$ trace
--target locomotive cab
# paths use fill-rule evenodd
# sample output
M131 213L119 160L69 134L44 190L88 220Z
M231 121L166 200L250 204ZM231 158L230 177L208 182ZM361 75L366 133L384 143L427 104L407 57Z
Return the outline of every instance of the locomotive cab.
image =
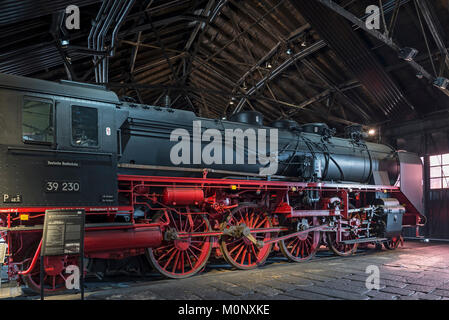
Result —
M0 75L0 194L2 198L0 207L19 208L38 206L103 206L107 204L114 205L116 201L116 158L117 150L115 120L115 109L118 102L116 95L100 87L78 84L70 82L53 83L7 75Z

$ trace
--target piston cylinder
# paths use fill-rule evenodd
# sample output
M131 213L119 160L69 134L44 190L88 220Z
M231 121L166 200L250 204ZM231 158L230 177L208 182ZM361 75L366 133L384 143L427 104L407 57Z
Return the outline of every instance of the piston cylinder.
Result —
M145 227L125 229L105 230L87 230L85 234L84 245L86 254L98 252L104 252L121 250L134 249L154 248L160 245L163 239L160 227L156 226L152 226L150 227Z

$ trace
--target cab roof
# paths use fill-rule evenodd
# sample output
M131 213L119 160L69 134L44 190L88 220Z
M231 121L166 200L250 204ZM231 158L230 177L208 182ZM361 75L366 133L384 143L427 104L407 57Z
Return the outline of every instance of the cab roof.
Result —
M102 86L70 81L62 80L58 82L54 82L30 78L0 73L0 88L47 94L83 99L114 104L121 104L121 103L118 97L114 92L109 90Z

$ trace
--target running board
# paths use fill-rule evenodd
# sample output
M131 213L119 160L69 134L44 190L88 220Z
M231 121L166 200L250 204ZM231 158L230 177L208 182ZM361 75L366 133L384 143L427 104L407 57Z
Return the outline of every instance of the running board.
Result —
M389 240L387 238L383 238L371 237L373 238L369 238L359 239L351 240L341 241L341 243L348 244L362 243L373 242L381 242Z

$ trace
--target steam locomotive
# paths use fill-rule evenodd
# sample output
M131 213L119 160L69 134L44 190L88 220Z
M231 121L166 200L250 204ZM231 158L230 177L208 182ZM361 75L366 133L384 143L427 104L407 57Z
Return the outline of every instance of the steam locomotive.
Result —
M79 257L70 255L40 257L43 223L47 211L57 209L86 211L84 253L89 266L102 259L113 260L144 255L155 270L170 278L184 278L200 272L211 256L224 259L236 269L253 269L263 264L271 253L281 253L291 261L300 262L312 258L323 243L337 255L346 256L355 253L359 244L383 244L388 249L395 249L400 242L403 227L419 228L424 222L422 199L422 163L417 155L403 151L399 152L385 145L366 142L360 127L347 127L346 138L337 138L334 131L324 124L315 123L302 125L290 120L280 120L264 127L261 113L242 112L227 120L200 118L192 112L120 101L114 93L100 86L64 81L52 82L0 74L0 235L7 247L6 262L9 276L37 291L43 286L47 292L65 290L66 266L78 264ZM40 282L40 259L44 259L45 282Z

